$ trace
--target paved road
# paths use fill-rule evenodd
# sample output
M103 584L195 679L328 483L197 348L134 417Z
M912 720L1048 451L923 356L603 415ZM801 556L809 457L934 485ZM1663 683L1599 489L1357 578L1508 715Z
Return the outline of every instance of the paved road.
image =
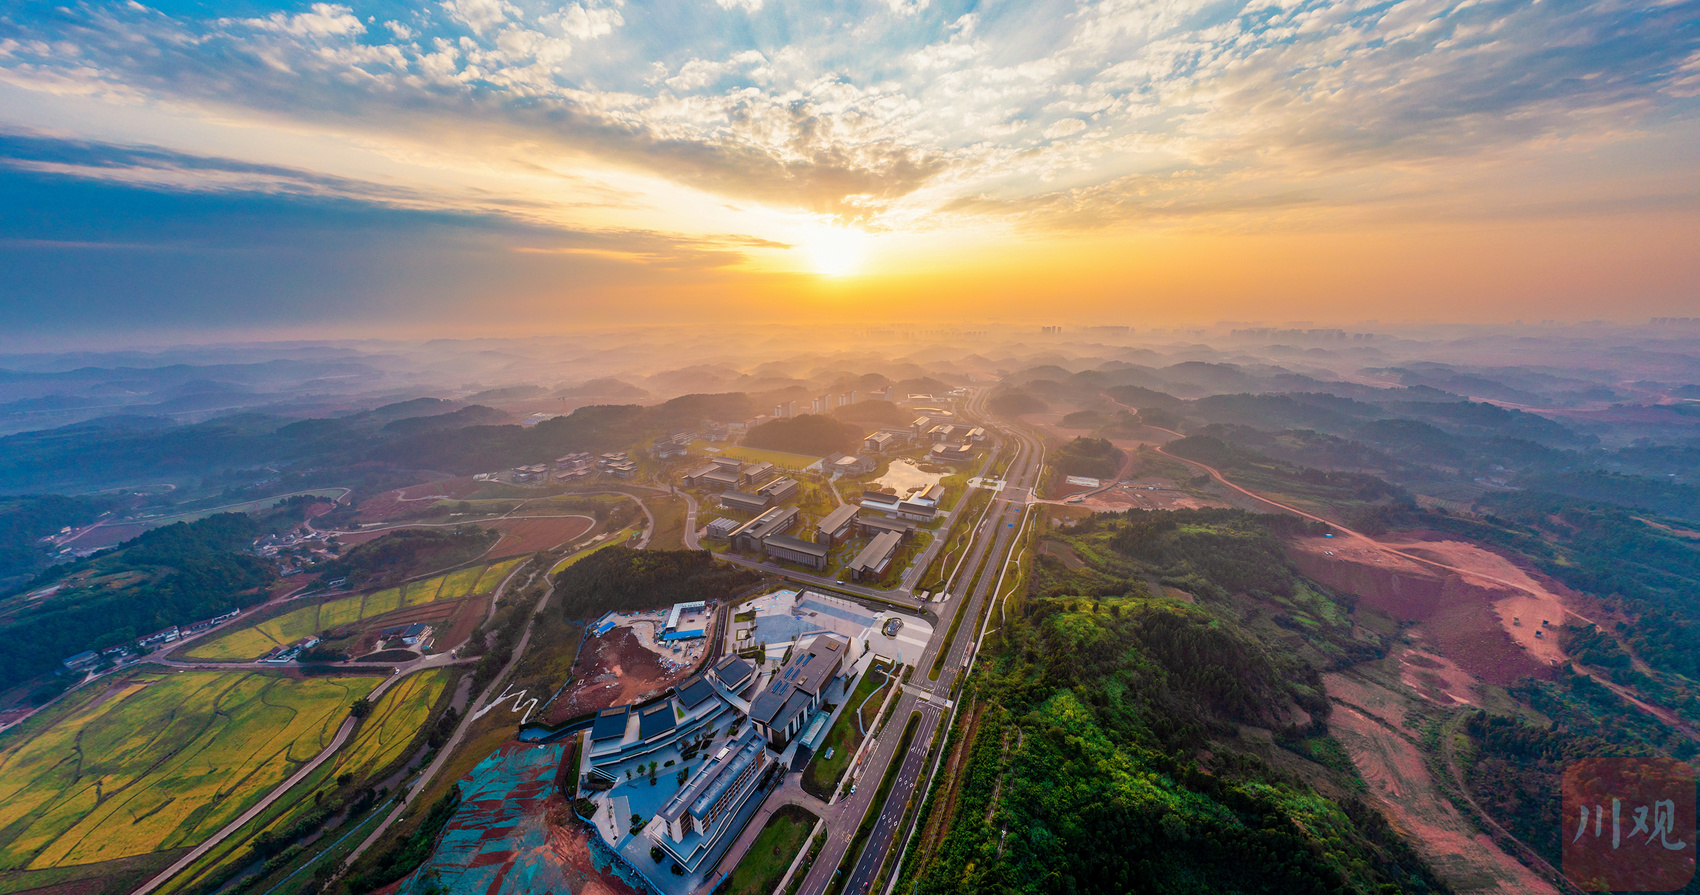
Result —
M901 758L897 776L867 843L851 871L843 891L857 895L867 892L893 845L898 841L906 807L920 780L935 731L948 712L945 703L970 656L976 640L974 632L980 609L997 584L1043 462L1040 443L1024 432L1011 428L1003 433L1016 451L1003 491L995 495L984 519L975 529L972 549L947 589L960 594L988 554L992 560L962 607L951 604L964 613L964 624L950 642L944 642L951 625L943 618L916 664L910 684L900 696L890 724L880 734L871 758L863 763L856 793L840 803L843 812L801 885L802 895L819 895L829 886L893 758L910 714L920 712L921 719L909 748ZM969 413L983 422L988 418L984 393L977 393L970 403ZM934 660L943 649L946 658L937 681L927 679ZM932 693L925 702L915 690Z
M537 617L546 607L553 594L552 582L530 617L509 661L476 700L469 704L454 732L425 771L417 778L406 794L406 798L345 858L339 869L339 875L352 865L364 851L371 847L425 789L456 749L475 718L475 707L489 703L499 692L499 688L524 655ZM525 567L524 563L499 586L492 600L492 604L501 597L503 591Z

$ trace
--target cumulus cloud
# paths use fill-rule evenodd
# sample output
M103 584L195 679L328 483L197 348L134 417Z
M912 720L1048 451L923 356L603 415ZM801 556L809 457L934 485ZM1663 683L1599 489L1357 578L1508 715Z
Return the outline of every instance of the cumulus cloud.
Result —
M953 215L1031 215L1036 220L1094 223L1242 207L1305 207L1332 202L1326 178L1345 178L1365 201L1382 202L1397 191L1373 188L1378 170L1420 178L1444 167L1486 166L1515 153L1549 154L1633 139L1695 116L1700 88L1700 0L1571 4L1499 0L1399 0L1387 5L1338 0L1241 0L1237 3L1037 0L1016 10L930 0L865 0L845 16L800 27L755 0L672 6L668 15L592 0L545 8L503 0L447 0L434 8L368 29L361 5L316 4L302 12L199 20L132 6L77 6L46 18L0 18L0 78L20 88L164 102L230 119L245 112L424 142L446 131L595 160L726 196L862 220L942 221ZM761 27L728 28L726 10L740 10Z

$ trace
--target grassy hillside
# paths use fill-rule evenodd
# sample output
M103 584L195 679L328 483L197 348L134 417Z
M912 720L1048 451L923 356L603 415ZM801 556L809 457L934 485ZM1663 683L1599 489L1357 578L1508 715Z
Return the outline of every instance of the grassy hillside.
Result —
M906 868L921 893L1120 891L1205 892L1316 892L1445 891L1445 887L1357 793L1351 770L1313 759L1339 753L1325 731L1329 709L1316 666L1291 649L1283 628L1249 628L1238 622L1252 604L1309 604L1318 625L1351 609L1305 584L1276 552L1283 520L1228 510L1096 517L1077 531L1051 537L1070 562L1047 558L1005 617L974 703L981 707L945 832L923 866ZM1274 745L1252 749L1239 733L1246 726L1274 731ZM1190 602L1171 586L1152 588L1156 577L1192 588ZM1322 639L1350 639L1348 631L1322 632Z

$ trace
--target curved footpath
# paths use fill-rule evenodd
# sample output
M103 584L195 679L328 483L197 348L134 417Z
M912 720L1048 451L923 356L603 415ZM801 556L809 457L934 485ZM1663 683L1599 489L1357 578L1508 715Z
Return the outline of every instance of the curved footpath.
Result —
M317 755L245 812L158 875L133 891L131 895L147 895L185 869L258 816L337 752L352 734L359 721L352 714L344 719L332 741ZM367 698L374 699L391 685L414 671L420 670L426 666L422 662L418 667L409 669L408 673L395 673L386 678Z
M344 745L358 724L358 720L351 715L344 720L330 744L252 807L164 871L133 891L130 895L147 895L181 872L259 815L319 767ZM392 673L365 698L374 701L394 683L417 671L453 664L466 664L474 660L457 660L448 653L437 653L394 668ZM169 667L228 670L250 666L228 663L173 663ZM499 586L492 600L499 599L503 590L525 566L521 565L514 570ZM444 749L429 771L421 779L421 784L433 774L450 750ZM381 833L405 806L404 802L377 830ZM449 746L457 741L466 725L464 718ZM529 622L520 647L516 652L516 659L530 635ZM376 838L377 833L350 856L350 861ZM409 797L417 795L420 787L417 783ZM513 667L510 663L498 680Z

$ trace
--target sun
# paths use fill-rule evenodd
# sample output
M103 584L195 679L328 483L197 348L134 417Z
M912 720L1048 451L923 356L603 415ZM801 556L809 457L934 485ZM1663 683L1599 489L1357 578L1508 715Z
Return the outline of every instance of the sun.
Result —
M811 270L816 274L827 277L845 277L859 272L865 259L867 246L867 234L859 229L836 226L821 226L813 229L802 238L801 245L808 255Z

